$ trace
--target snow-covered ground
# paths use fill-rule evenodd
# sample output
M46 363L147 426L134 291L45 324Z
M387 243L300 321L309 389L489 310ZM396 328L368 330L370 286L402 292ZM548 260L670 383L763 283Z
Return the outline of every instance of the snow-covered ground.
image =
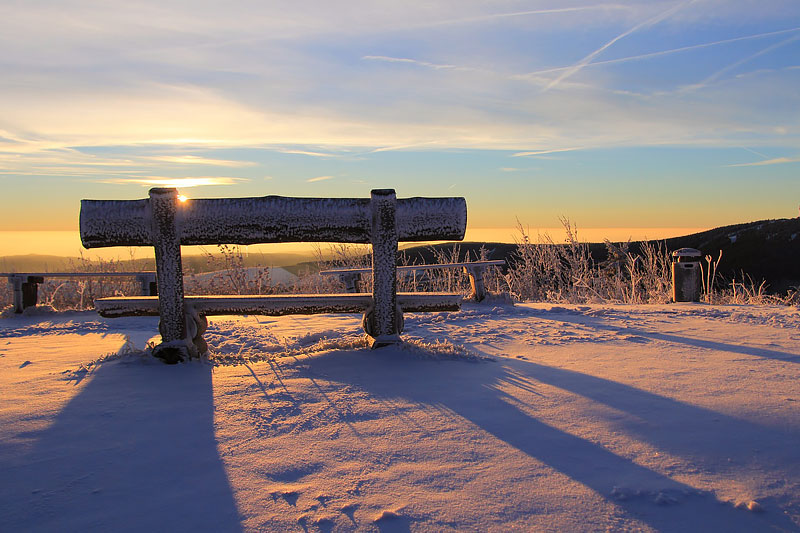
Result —
M403 348L365 349L356 315L213 318L207 337L215 355L212 361L167 366L139 352L156 332L155 318L102 319L89 312L0 319L0 531L673 531L800 531L800 309L781 307L714 307L696 304L655 306L570 306L530 305L467 305L462 312L408 315Z

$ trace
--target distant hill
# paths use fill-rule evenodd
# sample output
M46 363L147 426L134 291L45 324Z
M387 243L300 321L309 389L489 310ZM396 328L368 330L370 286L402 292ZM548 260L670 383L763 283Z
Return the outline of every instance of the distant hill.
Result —
M722 250L722 258L716 274L727 280L742 280L742 271L758 284L763 280L767 282L769 292L784 292L791 287L800 286L800 218L765 220L721 227L694 234L662 240L644 241L657 246L661 245L671 252L680 248L696 248L704 255L711 255L715 261ZM459 244L461 261L468 257L471 261L480 256L481 246L486 249L488 259L504 259L513 263L516 245L501 243L477 243L465 242ZM405 254L414 264L435 262L436 250L447 255L453 250L452 243L433 246L420 246L404 249ZM590 243L589 247L593 258L597 263L607 259L607 249L603 243ZM644 242L631 242L630 251L637 253Z
M684 247L695 248L716 259L722 250L722 257L718 272L727 279L741 279L741 271L749 275L757 283L766 279L771 292L783 292L791 287L800 285L800 218L766 220L722 227L691 235L666 240L667 249L672 250Z
M39 272L80 271L86 262L77 257L69 257L31 254L0 257L0 272ZM291 253L279 253L271 254L251 253L243 258L245 267L264 266L277 266L281 267L290 266L310 259L311 254ZM214 254L213 259L202 255L186 255L181 258L185 271L196 273L219 270L224 263L223 259L218 254ZM155 270L154 259L139 259L114 261L120 264L116 270L124 271ZM97 261L89 263L96 265Z
M35 272L48 271L52 272L66 270L75 266L80 260L76 257L53 256L49 255L29 254L31 255L20 255L0 257L0 272Z

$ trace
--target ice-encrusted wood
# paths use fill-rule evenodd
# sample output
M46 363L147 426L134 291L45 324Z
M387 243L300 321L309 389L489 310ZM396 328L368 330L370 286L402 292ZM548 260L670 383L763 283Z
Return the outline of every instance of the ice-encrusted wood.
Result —
M89 248L112 246L147 246L152 245L150 226L149 199L135 200L81 200L81 207L79 221L81 240L84 247Z
M157 277L160 320L159 329L164 343L183 339L186 335L186 325L184 307L184 293L181 252L175 219L177 204L177 193L175 189L155 188L150 191L150 207L152 214L152 235L155 257Z
M413 197L414 198L398 199L396 203L396 222L398 241L403 242L433 240L463 240L467 222L467 213L466 200L461 197L447 197L435 198Z
M372 220L372 249L373 295L374 307L372 311L370 329L371 335L383 342L390 342L390 337L395 337L399 334L396 303L396 271L397 253L396 204L395 190L372 190L371 200Z
M244 314L279 316L291 314L362 313L371 305L373 295L365 293L355 294L340 294L314 295L245 295L215 296L185 296L185 304L201 316ZM110 297L96 300L95 305L101 316L112 318L126 316L158 316L158 297ZM397 293L397 301L403 312L458 311L463 298L460 293Z
M214 244L248 244L282 242L328 242L369 243L371 232L370 199L350 198L300 198L268 196L247 198L194 199L178 204L175 217L181 245ZM82 243L87 248L114 246L143 246L152 245L150 226L149 200L82 200L80 222ZM443 240L462 240L466 227L466 201L462 198L428 198L417 197L396 200L398 241Z
M181 210L179 222L181 226L182 243L187 244L208 244L212 242L242 244L281 242L369 242L369 199L290 198L275 196L257 198L203 199L187 201Z

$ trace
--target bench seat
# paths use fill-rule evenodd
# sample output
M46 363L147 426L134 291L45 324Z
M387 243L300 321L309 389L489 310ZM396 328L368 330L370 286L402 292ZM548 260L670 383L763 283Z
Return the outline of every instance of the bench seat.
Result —
M228 315L246 314L276 316L296 314L351 313L362 313L372 304L372 294L364 293L347 293L343 294L299 295L235 295L213 296L185 296L183 301L201 316ZM96 308L100 315L111 318L129 316L159 316L159 302L158 297L139 296L141 297L112 297L95 300ZM397 302L403 312L448 311L458 311L464 296L458 293L409 292L411 293L397 293Z

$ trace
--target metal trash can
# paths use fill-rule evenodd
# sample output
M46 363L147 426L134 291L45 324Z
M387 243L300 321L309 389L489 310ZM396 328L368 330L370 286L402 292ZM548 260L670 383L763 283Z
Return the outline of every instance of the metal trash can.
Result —
M698 250L690 248L681 248L672 253L673 302L700 302L702 274L700 264L702 253Z

